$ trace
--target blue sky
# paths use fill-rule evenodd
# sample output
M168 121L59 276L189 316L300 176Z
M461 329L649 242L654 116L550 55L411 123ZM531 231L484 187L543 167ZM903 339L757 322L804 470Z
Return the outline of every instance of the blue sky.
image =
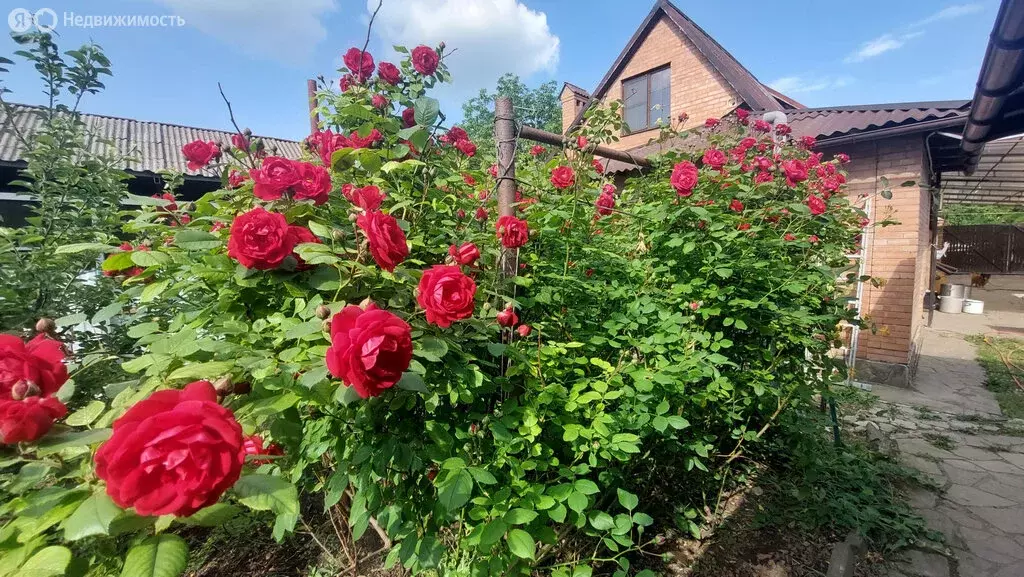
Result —
M305 80L319 74L336 79L342 51L365 40L369 0L95 0L88 3L50 0L38 5L18 0L25 9L52 8L58 15L58 43L66 50L91 40L103 45L115 72L104 93L85 100L83 111L209 128L230 129L230 121L216 89L220 80L232 102L238 122L259 134L298 139L308 134ZM732 0L728 2L676 0L676 4L759 78L809 106L970 98L998 6L998 0L859 0L853 3L818 0ZM369 44L377 60L391 56L390 45L445 42L458 50L450 60L456 83L439 92L445 112L457 119L461 102L508 70L517 73L533 86L547 80L568 81L592 90L650 9L654 0L385 0ZM185 26L81 28L63 25L64 12L80 15L181 15ZM43 99L33 69L21 63L0 80L13 91L8 100L38 104ZM7 37L0 39L0 54L10 57L16 45Z

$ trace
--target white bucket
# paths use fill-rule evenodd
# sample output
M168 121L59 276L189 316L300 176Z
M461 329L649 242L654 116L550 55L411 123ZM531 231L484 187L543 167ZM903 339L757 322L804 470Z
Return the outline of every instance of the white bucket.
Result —
M963 304L963 312L970 314L982 314L984 309L984 302L980 300L970 299L964 299Z
M964 299L947 296L943 296L940 300L939 308L940 312L953 314L962 312L963 310Z

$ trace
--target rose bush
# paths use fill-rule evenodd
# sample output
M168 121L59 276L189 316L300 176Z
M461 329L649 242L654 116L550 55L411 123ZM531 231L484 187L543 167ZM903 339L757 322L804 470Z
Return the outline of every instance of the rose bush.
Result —
M117 384L33 445L23 446L8 467L17 466L2 535L18 552L17 568L45 545L69 552L56 542L106 538L112 566L132 575L138 559L154 550L163 575L182 572L187 547L173 532L178 525L216 524L246 508L274 513L273 536L283 540L300 519L298 494L315 494L336 523L347 523L355 540L372 527L390 544L384 564L445 575L588 575L600 563L619 576L629 574L629 553L652 546L654 519L695 531L706 495L714 495L744 452L763 439L776 419L841 377L841 365L829 356L840 320L853 320L841 297L861 213L844 195L816 196L826 179L843 173L839 162L729 119L710 119L700 134L707 146L693 155L670 151L618 191L590 153L621 125L621 106L593 107L571 148L552 158L523 149L513 215L498 214L492 163L459 128L442 129L443 118L427 90L448 78L443 48L418 47L398 66L374 66L372 56L355 48L345 54L345 91L322 87L317 96L324 128L306 140L303 159L264 158L238 146L223 152L225 188L172 208L164 199L135 213L125 229L150 251L100 247L111 262L139 268L124 279L125 321L141 353L122 365L137 380ZM0 351L5 383L37 362L12 342ZM778 159L757 157L759 146L781 146ZM43 519L45 502L60 502L59 512ZM793 169L790 160L810 166L805 181ZM48 488L15 479L47 477ZM563 547L586 541L585 555ZM228 183L231 172L252 177ZM109 540L130 531L130 542ZM666 478L682 489L664 491Z

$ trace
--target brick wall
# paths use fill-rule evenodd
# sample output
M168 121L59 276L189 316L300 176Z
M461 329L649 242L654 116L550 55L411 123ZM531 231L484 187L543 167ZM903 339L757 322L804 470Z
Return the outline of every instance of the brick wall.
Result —
M865 285L863 312L881 329L877 335L865 330L861 334L858 357L876 361L906 364L912 361L919 329L923 318L923 296L928 283L929 267L929 208L930 198L924 173L925 160L923 135L916 135L854 145L843 149L852 158L849 166L849 193L852 198L863 193L873 193L881 190L880 177L886 176L894 193L890 201L875 195L873 203L872 221L880 221L886 218L899 221L898 225L873 228L868 237L867 274L884 279L884 286L876 288L869 284ZM914 181L914 186L900 187L906 181Z
M562 109L562 132L564 133L569 127L578 114L580 109L584 106L585 101L568 88L563 87L560 97Z
M668 64L671 69L670 118L674 119L684 111L690 116L685 128L701 125L707 117L721 117L737 106L742 100L725 80L697 50L695 46L667 18L661 17L642 40L640 45L625 65L621 73L612 81L602 102L606 103L622 99L622 80ZM626 149L645 144L658 135L658 130L650 130L622 136L611 148ZM564 121L572 102L566 98L563 90L563 129L569 125Z

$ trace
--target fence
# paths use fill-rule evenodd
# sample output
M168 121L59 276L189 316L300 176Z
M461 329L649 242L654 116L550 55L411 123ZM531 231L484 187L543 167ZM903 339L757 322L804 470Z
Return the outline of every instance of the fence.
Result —
M941 262L955 268L964 273L1011 274L1024 274L1024 227L1013 225L967 225L965 226L946 226L941 229L940 243L949 242L949 248Z

